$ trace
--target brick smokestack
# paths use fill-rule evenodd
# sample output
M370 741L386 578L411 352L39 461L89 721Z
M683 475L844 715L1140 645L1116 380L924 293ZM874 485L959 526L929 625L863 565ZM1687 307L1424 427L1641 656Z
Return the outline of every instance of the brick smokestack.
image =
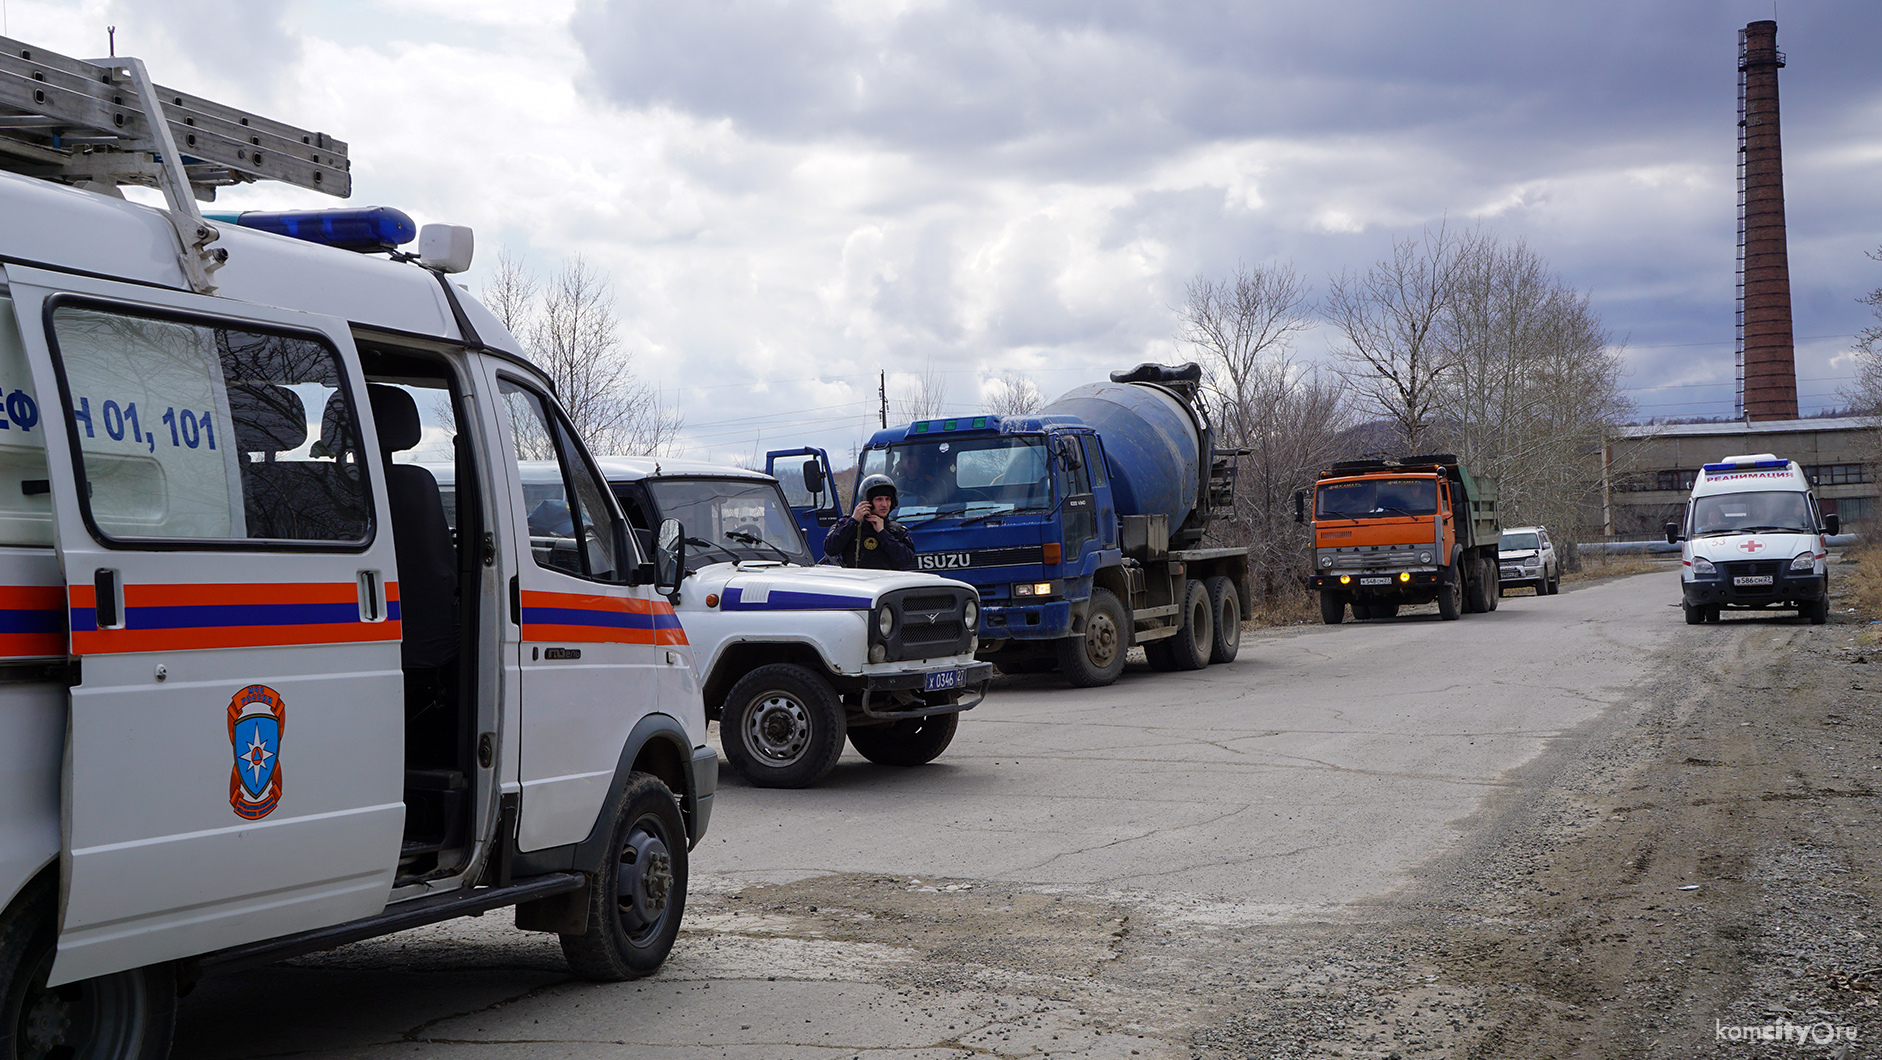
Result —
M1788 269L1779 114L1778 71L1786 62L1776 46L1776 21L1752 21L1740 32L1739 285L1738 327L1740 412L1750 421L1795 419L1798 415L1791 302Z

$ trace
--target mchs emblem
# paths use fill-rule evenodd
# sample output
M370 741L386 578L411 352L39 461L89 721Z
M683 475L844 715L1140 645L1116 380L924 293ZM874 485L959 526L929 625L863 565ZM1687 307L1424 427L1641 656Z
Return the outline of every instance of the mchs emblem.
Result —
M236 814L248 820L258 820L266 816L276 807L282 793L282 778L278 760L285 723L285 705L279 694L269 686L257 684L243 688L231 699L228 709L228 727L234 758L230 784L230 804Z

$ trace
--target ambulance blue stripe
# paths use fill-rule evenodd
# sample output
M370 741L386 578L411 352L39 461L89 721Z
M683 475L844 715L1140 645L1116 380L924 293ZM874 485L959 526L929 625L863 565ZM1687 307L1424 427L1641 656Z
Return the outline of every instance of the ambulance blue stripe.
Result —
M658 628L653 616L648 614L596 609L580 609L525 606L522 610L524 624L579 626L631 629L651 629Z
M36 610L0 610L0 634L47 633L64 633L66 629L64 612L57 610Z

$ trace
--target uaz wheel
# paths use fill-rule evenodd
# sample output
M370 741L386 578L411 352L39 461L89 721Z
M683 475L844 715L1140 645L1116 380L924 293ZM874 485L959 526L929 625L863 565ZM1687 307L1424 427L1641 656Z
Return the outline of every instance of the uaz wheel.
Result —
M886 725L849 729L848 736L850 744L867 759L880 765L917 766L932 761L945 751L956 734L960 715L955 712L892 722Z
M832 687L818 675L799 665L782 663L759 667L740 679L728 694L721 715L721 745L728 761L748 783L762 787L795 788L811 785L830 773L840 757L845 737L845 715Z
M654 776L634 772L617 800L611 822L611 840L608 856L590 878L587 929L582 935L561 934L562 947L571 969L586 978L603 981L618 981L652 974L663 963L676 939L684 909L688 870L687 841L680 813L671 791Z

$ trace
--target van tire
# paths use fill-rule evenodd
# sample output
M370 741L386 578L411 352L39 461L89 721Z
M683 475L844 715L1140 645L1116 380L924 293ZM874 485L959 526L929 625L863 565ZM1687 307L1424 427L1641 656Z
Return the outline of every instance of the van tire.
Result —
M161 1060L169 1055L174 1024L177 993L174 965L168 963L110 974L49 990L44 984L54 957L57 905L56 876L49 873L30 883L0 917L0 1057L72 1056L78 1060ZM48 1038L32 1039L34 1025Z
M1701 624L1707 619L1707 608L1694 606L1689 604L1682 603L1685 620L1687 625L1696 625Z
M1799 612L1802 616L1808 618L1810 624L1815 625L1827 624L1829 611L1829 601L1827 595L1809 603Z
M1221 664L1233 661L1238 654L1241 635L1242 618L1240 596L1232 580L1221 575L1205 579L1204 584L1208 593L1214 618L1214 633L1210 658L1210 663Z
M1058 641L1059 668L1064 679L1073 687L1097 687L1112 684L1122 672L1128 651L1131 619L1114 594L1107 589L1093 588L1088 602L1084 630Z
M800 788L816 783L833 770L841 755L845 740L846 720L843 707L828 682L814 672L797 664L777 663L758 667L739 680L727 695L723 708L720 732L722 749L730 765L747 781L757 787Z
M1343 598L1338 592L1330 590L1322 590L1319 594L1320 611L1324 624L1331 625L1338 625L1343 621L1346 604Z
M675 942L684 911L688 871L687 842L683 820L672 792L657 777L634 771L615 803L610 825L612 837L607 858L588 880L587 930L580 934L563 934L559 937L569 966L578 975L591 980L612 982L643 977L659 969Z
M956 712L890 722L886 725L848 730L848 741L859 754L875 764L907 767L925 764L940 756L950 744L956 734L960 715Z

